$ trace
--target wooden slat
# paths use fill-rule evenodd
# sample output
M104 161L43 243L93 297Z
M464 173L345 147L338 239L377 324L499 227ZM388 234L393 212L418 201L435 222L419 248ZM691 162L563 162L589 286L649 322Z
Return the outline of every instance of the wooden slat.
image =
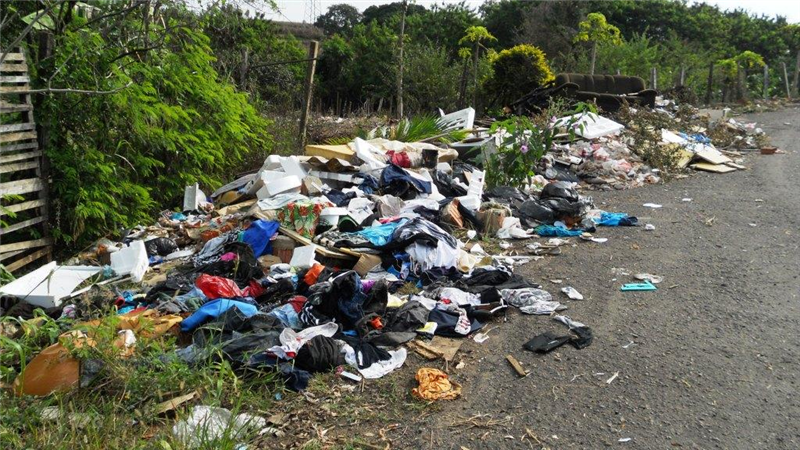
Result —
M28 68L26 63L9 63L3 62L5 63L0 64L0 72L27 72Z
M26 92L30 89L28 85L24 84L25 85L13 86L0 86L0 94L7 94L22 93Z
M36 139L37 135L35 131L28 131L26 132L12 133L0 135L0 143L14 142L19 141L31 139Z
M0 174L7 173L11 173L26 170L35 169L39 167L39 161L29 161L27 162L16 163L10 164L0 165Z
M15 52L17 53L11 53L7 54L4 60L4 62L12 62L25 61L25 57L23 53L19 52ZM4 53L2 52L4 51L0 50L0 54Z
M36 217L31 219L30 219L17 223L8 226L4 228L0 228L0 235L9 233L26 228L30 226L35 225L44 221L44 217Z
M38 239L10 244L0 245L0 253L5 253L20 250L50 245L52 244L52 238L42 238Z
M13 113L29 111L33 110L33 106L28 104L13 104L2 102L0 102L0 114L9 113Z
M6 266L7 270L13 273L13 272L42 257L49 255L51 251L51 247L47 247L37 251Z
M19 251L4 253L0 254L0 261L2 261L13 257L25 252L25 250L17 250Z
M3 209L0 209L0 217L7 214L9 212L15 213L39 207L45 206L47 202L43 199L39 199L15 204L8 206L3 207Z
M0 145L0 153L5 153L15 151L33 149L38 149L38 142L29 142L27 143L7 145Z
M23 75L25 76L0 76L0 83L26 83L30 82L30 79L28 75Z
M20 153L4 156L0 156L0 164L4 164L9 163L16 161L21 161L38 157L42 156L42 151L36 151L31 152Z
M0 125L0 133L8 133L16 131L20 131L35 130L35 123L16 123L14 124L8 124Z
M38 178L33 178L31 179L27 179L3 183L0 183L0 195L8 195L10 194L17 195L40 191L44 186L42 180Z

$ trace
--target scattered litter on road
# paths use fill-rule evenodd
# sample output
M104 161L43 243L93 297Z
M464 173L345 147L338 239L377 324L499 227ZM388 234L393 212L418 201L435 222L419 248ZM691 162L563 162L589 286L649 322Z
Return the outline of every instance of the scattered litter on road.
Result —
M652 291L657 290L657 287L648 281L644 283L631 283L625 284L621 287L621 291Z
M645 207L647 207L655 209L662 208L663 205L659 204L651 203L646 203L642 205Z
M606 384L610 384L619 376L619 372L615 372L610 378L606 380Z
M653 225L648 223L648 224L645 225L645 230L650 231L652 231L656 229L657 228Z
M566 286L561 289L563 293L567 295L570 299L575 300L583 300L584 296L581 294L574 288L570 286Z
M664 278L660 276L647 273L639 273L634 275L634 278L641 281L647 281L653 284L658 284L662 282Z

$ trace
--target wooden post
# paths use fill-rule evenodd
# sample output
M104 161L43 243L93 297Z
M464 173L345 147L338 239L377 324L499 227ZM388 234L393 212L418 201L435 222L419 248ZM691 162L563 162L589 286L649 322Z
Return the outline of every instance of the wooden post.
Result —
M309 44L308 54L309 58L305 83L305 92L303 108L301 112L300 125L300 139L301 147L304 148L306 144L307 134L307 126L312 104L313 86L313 81L315 73L317 56L318 56L319 45L319 41L310 41Z
M403 12L401 20L401 26L400 33L398 37L398 44L399 50L397 84L397 106L398 118L402 119L404 114L403 91L404 52L404 38L406 17L408 6L408 0L403 0Z
M680 71L679 86L684 86L685 84L685 67L683 66L681 66Z
M768 91L769 89L769 69L768 65L765 64L764 68L763 69L763 91L762 95L763 99L768 99L769 95Z
M657 90L657 68L652 66L651 71L651 84L651 89Z
M800 93L800 84L798 84L800 80L800 51L799 49L796 58L796 63L793 81L793 85L792 83L794 94L797 95Z
M712 97L713 75L714 63L712 62L709 66L709 71L707 85L707 89L705 99L705 104L710 106Z
M789 83L787 70L786 63L782 61L782 65L785 83L786 92L787 98L791 99L791 92Z

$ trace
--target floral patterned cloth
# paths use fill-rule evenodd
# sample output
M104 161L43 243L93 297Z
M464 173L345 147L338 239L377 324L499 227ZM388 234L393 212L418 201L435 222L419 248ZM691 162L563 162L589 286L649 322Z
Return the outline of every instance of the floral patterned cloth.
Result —
M308 201L303 202L291 202L279 210L278 215L278 219L282 225L295 231L305 237L310 239L314 237L321 213L324 208L335 206L328 202L315 203Z

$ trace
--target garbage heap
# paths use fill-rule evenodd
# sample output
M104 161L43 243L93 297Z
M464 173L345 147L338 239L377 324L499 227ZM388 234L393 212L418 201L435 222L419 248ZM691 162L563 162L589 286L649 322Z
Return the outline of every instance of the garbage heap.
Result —
M356 139L347 145L309 145L304 156L269 156L257 172L234 180L207 196L195 185L186 187L182 208L162 212L154 225L129 230L119 241L101 240L94 248L62 265L53 262L1 287L0 315L32 319L35 307L64 322L65 334L26 364L13 385L19 394L45 395L92 383L92 365L78 362L69 348L94 344L93 328L102 325L111 307L118 317L120 358L130 355L138 337L177 333L185 344L172 356L199 365L221 354L237 368L271 368L282 375L288 389L304 390L312 374L346 366L341 375L355 380L379 378L403 365L409 347L432 356L443 354L428 338L469 338L511 307L525 314L552 314L568 308L532 280L515 273L515 266L552 254L572 237L603 242L592 235L596 226L636 226L636 217L595 209L591 199L575 190L579 180L632 185L658 182L657 171L643 165L628 149L620 124L596 115L587 117L578 142L565 143L546 156L533 186L484 188L485 172L458 159L461 147L443 148L427 143ZM684 136L664 129L663 140L697 160L718 156L700 132ZM484 237L504 239L553 238L527 245L525 254L486 253ZM558 340L582 348L592 342L589 328L564 316L556 316L572 333ZM6 326L0 333L14 340L23 330ZM484 135L460 144L490 144L493 137ZM441 375L427 372L417 378L436 379Z
M488 254L481 246L483 236L522 239L534 236L577 236L594 229L586 214L592 210L591 199L580 196L572 183L547 183L540 195L530 195L510 186L484 191L482 171L456 159L457 153L428 144L357 139L348 146L309 146L305 156L269 156L259 172L237 179L207 196L196 185L187 187L181 212L163 212L154 225L132 229L120 241L101 240L94 248L61 266L54 262L0 288L3 293L2 314L30 320L34 308L43 308L48 315L74 323L57 342L29 361L14 383L18 393L43 395L91 383L90 365L80 364L68 349L74 344L94 345L92 326L102 324L111 307L119 318L121 358L130 355L138 337L177 333L185 344L173 356L193 364L208 362L220 353L238 368L271 368L282 375L288 389L303 390L312 374L344 366L343 374L355 380L379 378L402 366L408 354L405 345L438 353L430 338L467 338L513 306L526 314L551 314L568 308L530 279L515 273L514 267L551 252L565 240L530 247L529 255ZM21 330L3 330L11 338Z

